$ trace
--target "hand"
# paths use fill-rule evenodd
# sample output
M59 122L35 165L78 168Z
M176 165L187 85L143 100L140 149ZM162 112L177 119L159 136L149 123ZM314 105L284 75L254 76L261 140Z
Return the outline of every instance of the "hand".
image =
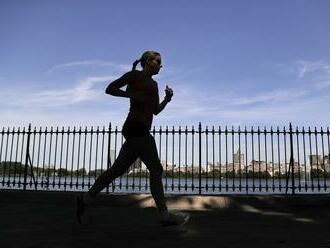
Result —
M169 87L166 85L165 94L166 94L165 98L168 102L172 100L171 99L173 95L173 90Z
M133 93L132 94L130 98L137 101L144 101L145 99L145 93L142 91L138 91Z

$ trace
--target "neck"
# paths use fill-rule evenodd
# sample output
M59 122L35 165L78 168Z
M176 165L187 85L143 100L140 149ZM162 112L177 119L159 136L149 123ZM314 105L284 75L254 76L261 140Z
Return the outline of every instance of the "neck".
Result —
M143 68L142 72L147 76L151 78L152 78L153 74L150 72L151 71L146 68Z

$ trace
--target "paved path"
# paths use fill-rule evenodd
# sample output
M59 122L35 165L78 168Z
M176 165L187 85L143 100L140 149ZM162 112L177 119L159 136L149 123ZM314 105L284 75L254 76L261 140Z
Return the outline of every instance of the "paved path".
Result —
M253 196L245 197L232 196L224 197L194 197L190 196L170 197L168 201L171 208L191 213L191 221L183 228L165 228L158 225L157 218L157 212L149 195L99 195L94 204L90 206L84 220L84 224L80 225L76 223L74 201L76 193L35 192L9 191L0 190L0 247L34 248L89 247L141 247L148 248L192 247L233 248L240 247L267 248L271 247L330 248L330 203L329 196L316 197L312 196L289 198L274 196L257 197Z

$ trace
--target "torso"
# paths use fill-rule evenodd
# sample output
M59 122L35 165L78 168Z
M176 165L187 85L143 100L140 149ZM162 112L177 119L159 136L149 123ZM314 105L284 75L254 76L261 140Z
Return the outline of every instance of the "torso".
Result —
M134 135L139 136L143 135L148 134L152 124L154 110L158 106L159 102L158 90L157 83L151 78L146 76L143 72L139 71L132 71L130 77L127 87L126 92L136 92L140 91L144 92L145 96L145 101L139 101L130 99L130 109L123 128L123 132L129 133L134 136Z

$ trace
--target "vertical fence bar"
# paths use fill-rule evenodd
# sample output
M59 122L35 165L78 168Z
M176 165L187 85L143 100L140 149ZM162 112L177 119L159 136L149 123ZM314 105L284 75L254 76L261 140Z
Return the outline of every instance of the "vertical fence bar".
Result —
M24 183L23 188L24 192L26 190L27 180L28 165L29 157L29 151L30 139L31 129L31 125L30 123L28 128L27 135L27 142L26 151L25 162L24 179Z
M261 170L261 152L260 137L261 131L260 133L260 128L258 125L257 134L258 140L257 138L258 144L258 173L257 173L259 181L259 191L260 193L262 189L261 186L261 179L262 175Z
M273 136L273 129L271 126L271 154L272 160L271 158L272 164L272 190L274 194L275 188L275 170L274 165L275 167L274 158L274 151Z
M299 138L299 134L298 127L296 127L296 136L297 152L297 159L298 175L298 189L300 193L301 190L301 179L300 164L300 153Z
M281 168L282 169L280 161L281 157L280 148L280 135L279 126L277 126L276 135L277 133L277 155L279 171L279 184L278 188L279 186L279 190L281 193L282 189L282 172Z
M225 179L226 183L226 192L228 192L229 185L228 184L228 130L226 125L225 130L225 161L226 159L225 168L226 168L225 172L226 180Z
M202 188L201 181L202 165L202 161L201 146L202 145L201 142L201 136L202 132L201 127L202 129L201 124L201 122L199 122L199 126L198 130L199 136L199 195L201 195L202 191L201 192Z
M308 132L309 148L309 152L310 156L309 157L310 166L310 170L311 186L313 192L314 190L314 174L313 170L312 157L312 147L311 134L311 130L309 126L308 128Z
M287 166L287 144L286 137L287 133L285 127L283 128L283 132L284 148L284 159L285 169L286 185L286 193L287 195L289 184L288 186L289 178L289 172ZM290 168L290 163L289 165L289 170Z
M175 146L175 134L174 125L172 128L172 183L171 188L173 193L174 189L174 168L175 162L174 162Z
M99 175L103 173L103 169L104 153L104 144L105 130L105 126L103 126L102 131L102 141L101 156L101 166Z
M232 174L231 172L232 180L232 190L234 193L235 189L235 176L236 172L235 168L234 155L234 127L232 126L231 134L232 140L231 139L232 147L231 146L232 154Z
M7 187L11 186L10 185L11 174L12 168L13 163L12 165L13 146L14 142L15 130L15 126L12 130L12 136L10 148L10 154L9 167L8 174Z
M99 126L97 126L97 128L96 135L97 135L96 139L95 158L94 173L94 182L96 181L98 169L97 170L98 158L98 152L99 146L98 148L99 144L98 145L99 141Z
M212 190L214 193L215 189L215 142L214 140L215 136L214 138L215 133L214 126L212 126L212 158L213 170L212 179L213 177L212 184Z
M54 164L53 179L53 188L55 188L55 178L56 170L57 154L58 138L58 126L56 127L55 136L55 144L54 159Z
M108 140L107 153L108 151L107 156L107 171L110 167L111 163L111 149L110 151L111 147L111 122L109 123L108 132ZM109 194L109 184L106 188L106 193Z
M327 127L327 138L328 152L327 157L328 155L327 166L326 168L328 169L327 174L327 178L329 178L330 172L330 140L329 131L329 127ZM327 183L326 185L326 190L327 188Z
M18 126L17 136L16 151L15 159L14 174L13 186L17 185L16 184L17 170L17 165L18 159L17 161L18 155L19 145L20 129ZM0 158L1 156L1 151L0 153ZM1 157L0 159L0 164L1 162Z
M241 158L241 129L239 125L238 127L238 157L239 155L238 159L239 167L238 169L239 173L239 190L241 193L242 189L242 170L241 161L242 163Z
M221 170L222 164L221 159L222 161L221 154L222 151L221 146L221 126L218 126L218 145L219 151L218 149L219 155L219 178L218 176L219 182L218 184L219 190L220 193L222 189L221 181L222 183L221 176L222 178L221 172L222 174L222 168Z
M78 135L78 147L77 162L77 174L80 170L80 158L81 142L81 135L82 133L81 126L79 126ZM78 188L79 184L79 177L77 176L76 184L76 188ZM84 180L81 185L83 190L84 186Z
M321 141L322 147L322 163L321 167L323 170L323 186L325 191L326 187L326 174L325 159L324 146L323 129L321 126L321 139L322 143Z
M179 167L178 174L178 189L180 193L181 187L181 136L182 132L181 130L181 126L179 126L179 132L178 130L179 138L179 143L178 162L179 163L178 166Z
M91 126L90 133L90 139L89 143L90 141L89 153L89 157L88 174L88 188L90 188L91 184L91 175L92 167L91 169L92 157L93 141L93 135L94 133L93 126Z
M292 185L292 193L294 196L295 192L295 183L294 179L295 181L294 170L294 162L293 145L293 136L292 125L291 122L289 126L290 130L290 165L289 169L291 166L291 171L292 175L291 173Z
M248 157L247 140L247 129L245 125L244 131L245 151L245 180L246 194L250 193L249 192L248 177L249 179L248 168Z
M73 128L72 137L73 135L72 142L72 147L71 162L71 166L70 181L70 189L72 189L73 185L73 174L74 158L74 147L75 141L76 127ZM77 173L78 175L78 172Z
M256 187L255 186L255 167L254 152L254 131L252 126L251 128L251 138L252 144L251 142L252 146L251 154L252 162L252 187L254 193Z
M2 152L3 146L4 132L4 126L2 129L1 136L0 151L0 166L1 164L0 168L0 170L2 166L5 166L3 165L2 164ZM2 175L3 179L5 176L5 175L3 172Z
M307 168L306 153L306 149L305 134L305 130L303 126L302 131L303 138L302 136L303 142L303 149L304 165L304 169L305 185L305 191L309 190L308 189L307 180L309 179L307 175Z
M68 183L67 184L67 179L69 174L68 173L68 167L69 153L69 149L70 133L70 127L68 127L68 129L66 133L67 134L66 145L66 154L65 165L65 169L66 173L65 174L64 189L66 190L66 187Z
M87 136L88 130L86 125L85 128L84 135L84 139L83 156L83 167L81 168L82 174L82 188L86 187L85 186L85 173L83 173L87 170L85 168L86 162L86 158Z
M159 157L160 161L162 157L162 128L160 125L159 129L158 133L159 131ZM162 162L161 162L163 167L164 170L164 166ZM164 176L164 173L163 174Z
M193 125L192 127L192 159L191 164L192 168L191 172L192 178L192 183L191 188L192 186L192 190L193 192L195 188L194 179L194 160L195 162L194 157L194 152L195 148L194 150L195 144L194 146L195 140L195 130Z
M32 157L31 162L32 160L31 164L34 164L34 159L35 147L36 135L36 131L37 133L36 127L34 127L33 132L32 152ZM38 184L38 164L35 166L37 167L36 170L37 186ZM16 169L15 170L16 172Z
M61 137L60 154L60 169L59 167L60 172L58 176L59 177L58 180L58 187L60 188L62 186L61 179L62 176L66 176L66 173L62 167L63 151L63 142L64 132L64 128L62 125L62 129L60 133L61 133Z
M168 126L166 126L165 135L165 191L167 191L168 183Z
M3 167L3 176L4 174L2 181L2 186L6 185L5 184L6 170L7 162L8 146L10 130L8 126L7 130L6 135L7 133L6 138L6 142L5 155Z
M208 175L209 170L208 165L208 126L206 126L205 133L205 151L207 152L205 152L206 170L205 176L206 182L205 187L206 193L208 190L208 181L209 173Z
M187 145L188 139L188 130L186 125L185 130L185 184L184 188L186 192L188 189L188 182L187 184L188 176L188 163L187 159L188 149Z
M317 181L318 193L320 190L320 181L319 166L320 163L319 158L318 144L317 133L318 135L317 130L317 128L315 127L314 135L315 139L315 143L316 155L316 162L317 170L316 168L317 176Z
M49 189L50 178L49 174L51 169L50 159L51 155L51 151L52 137L53 127L50 128L52 129L48 132L50 135L49 149L47 154L49 154L49 160L47 165L46 163L47 179L46 181L47 189ZM45 139L44 153L45 155L45 162L46 160L46 154L47 144ZM47 132L47 126L46 128L46 134Z
M266 127L264 127L264 141L265 157L266 174L265 172L266 179L266 191L267 193L269 189L268 182L268 163L267 148L267 134Z

